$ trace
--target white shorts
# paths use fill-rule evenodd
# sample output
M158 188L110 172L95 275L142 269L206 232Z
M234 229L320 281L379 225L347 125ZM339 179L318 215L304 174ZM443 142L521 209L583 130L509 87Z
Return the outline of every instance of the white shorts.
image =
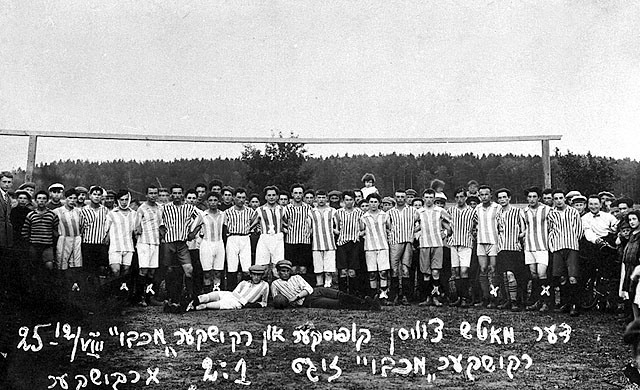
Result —
M271 263L273 264L285 258L284 251L284 238L283 233L269 234L265 234L261 234L257 244L256 253L256 259L255 261L257 265L267 265Z
M525 251L525 265L535 264L539 264L548 265L549 261L549 251L537 251L533 252L529 251Z
M117 252L109 252L109 265L118 264L120 264L126 266L130 266L132 262L133 254L133 252L123 252L119 251Z
M200 260L202 267L203 271L218 270L224 270L225 250L223 241L213 241L203 240L200 244Z
M146 268L153 269L158 268L159 264L159 245L153 244L141 243L137 243L136 247L138 254L138 260L139 268Z
M498 245L496 244L482 244L478 243L477 246L477 255L480 256L497 256L498 250Z
M382 250L373 250L365 251L365 258L368 272L383 271L390 269L389 249L384 249Z
M227 262L227 272L237 272L239 264L242 272L249 272L249 268L251 265L251 250L250 237L248 236L229 236L227 240L226 252Z
M318 250L314 250L312 253L314 272L315 274L326 272L336 272L336 250L326 250L322 251Z
M242 305L239 301L233 294L232 292L228 291L218 291L220 298L219 302L221 310L236 309L241 309Z
M70 268L77 268L83 266L82 259L81 249L82 237L80 236L71 237L65 236L59 236L56 247L56 258L57 268L63 270Z
M464 267L469 268L471 262L472 248L461 246L453 246L450 248L451 258L451 267Z

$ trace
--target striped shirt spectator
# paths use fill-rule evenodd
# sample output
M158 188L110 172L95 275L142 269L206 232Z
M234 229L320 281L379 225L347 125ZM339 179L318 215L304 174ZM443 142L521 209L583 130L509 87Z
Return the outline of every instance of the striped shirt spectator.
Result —
M311 207L303 202L302 204L298 206L291 204L287 205L284 216L285 221L287 225L288 232L285 237L285 244L311 244L310 231L310 217Z
M359 228L360 219L364 213L361 209L357 208L352 209L350 212L343 208L336 211L336 223L339 234L337 240L337 245L340 246L345 244L348 242L355 242L359 240L360 235L360 226Z
M511 206L506 208L501 208L501 228L499 234L499 251L522 251L522 246L520 240L519 235L525 231L525 227L524 214L521 208Z
M336 210L330 207L326 207L323 209L316 208L311 211L312 250L317 251L325 251L336 250L335 239L333 229L336 214Z
M200 233L203 237L203 241L214 242L218 242L223 240L223 232L224 216L224 212L219 211L214 214L211 210L207 210L198 217L195 223L195 227L202 225Z
M31 244L48 245L54 245L54 233L57 233L59 222L58 216L51 210L47 209L45 212L33 211L28 214L22 229L22 234Z
M255 284L250 281L241 281L233 291L234 297L244 306L250 303L259 303L261 307L266 307L268 298L269 286L267 282L263 281L257 284Z
M451 217L451 222L452 234L448 241L449 246L460 246L469 248L473 248L473 230L474 226L475 210L467 205L463 209L457 206L453 206L448 209L448 211Z
M102 244L106 233L105 227L106 223L106 218L109 211L105 206L100 205L100 206L96 208L89 206L81 208L82 218L83 216L83 225L82 242L86 244Z
M390 225L389 244L396 244L409 242L413 242L414 232L417 223L419 219L416 209L410 206L406 206L401 209L395 207L388 211Z
M160 241L159 234L159 221L161 208L157 205L152 206L145 202L138 209L136 213L136 225L141 233L137 240L140 243L151 245L159 245Z
M498 236L500 221L500 212L501 206L494 202L492 202L488 207L484 207L483 204L478 204L475 209L475 221L477 224L477 244L498 244L499 237Z
M421 248L444 247L444 241L442 236L443 226L443 221L450 222L451 218L446 210L438 206L431 207L424 207L419 210L418 214L420 218L420 229L419 244Z
M134 252L133 236L136 220L136 213L130 209L123 210L119 208L115 208L108 213L106 223L105 229L109 236L109 252Z
M293 275L286 281L279 279L274 280L271 285L271 292L273 297L280 294L287 298L291 302L298 306L302 306L304 302L304 299L298 299L293 301L302 290L306 290L309 294L309 295L313 293L313 288L299 275Z
M239 235L244 236L250 234L252 226L256 221L258 215L256 211L248 207L244 207L238 210L235 206L224 211L225 216L225 220L224 222L227 227L229 235Z
M159 226L163 226L166 230L164 241L168 243L182 241L186 242L192 224L198 216L198 210L195 206L188 204L177 205L173 203L168 203L163 206L160 213Z
M268 205L264 205L257 208L257 212L260 219L260 226L262 234L275 234L283 232L283 219L285 210L283 206L277 205L274 207L269 207Z
M540 203L537 208L526 207L524 210L526 226L525 245L525 250L529 252L544 251L548 251L549 247L548 243L549 235L549 217L553 210L551 207Z
M364 226L365 238L364 247L365 251L382 250L389 250L389 245L387 239L388 215L385 211L380 211L374 215L368 211L361 217L361 221Z
M574 208L566 206L563 210L556 209L550 216L549 249L554 252L565 249L579 250L579 242L583 235L583 230L582 221L579 212Z
M59 220L58 231L60 236L69 237L77 237L81 235L83 226L82 214L80 209L75 207L70 209L65 206L57 208L53 211L57 216Z

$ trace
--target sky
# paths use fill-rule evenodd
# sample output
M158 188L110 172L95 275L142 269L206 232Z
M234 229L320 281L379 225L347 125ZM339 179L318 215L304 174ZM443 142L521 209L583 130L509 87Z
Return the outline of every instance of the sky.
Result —
M111 1L107 0L45 1L6 0L0 3L0 129L212 136L270 136L273 132L294 133L302 137L449 137L560 134L563 140L550 142L552 149L640 160L640 150L633 138L640 128L640 2L630 1L261 1ZM37 162L72 159L107 160L238 157L244 146L237 144L152 143L129 141L70 140L39 138ZM308 145L312 155L447 152L540 154L540 142L515 143L374 145ZM0 136L0 170L26 166L27 138Z

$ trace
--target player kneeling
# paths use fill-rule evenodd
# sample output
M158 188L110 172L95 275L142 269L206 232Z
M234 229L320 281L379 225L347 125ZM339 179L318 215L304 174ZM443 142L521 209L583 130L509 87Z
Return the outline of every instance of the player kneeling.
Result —
M259 308L267 306L269 285L262 279L267 269L267 265L254 265L249 268L251 281L242 281L238 285L232 292L226 291L216 291L200 295L186 307L186 311L195 310L213 310L240 309L243 307Z

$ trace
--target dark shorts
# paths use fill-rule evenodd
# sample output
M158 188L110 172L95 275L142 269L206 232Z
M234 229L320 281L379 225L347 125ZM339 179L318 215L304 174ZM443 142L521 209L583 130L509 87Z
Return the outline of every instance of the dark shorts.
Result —
M290 261L291 261L293 266L304 267L310 268L312 265L312 255L311 244L285 244L285 258Z
M505 272L510 271L517 275L519 273L523 272L526 268L524 261L524 253L521 251L512 251L504 250L497 253L496 265L497 272L501 273Z
M98 244L89 244L83 243L81 245L81 249L83 261L83 265L85 269L89 272L94 273L101 267L109 267L108 245Z
M33 265L36 265L49 262L54 262L54 254L53 245L35 244L31 244L29 250L30 258Z
M336 255L336 265L337 269L347 269L360 270L360 253L361 247L358 242L349 241L343 245L337 246Z
M160 244L160 251L164 254L160 257L162 262L161 264L163 267L180 266L188 264L191 264L191 260L189 250L185 241L176 241L175 242L165 243Z
M579 252L576 250L566 249L562 249L553 253L553 277L559 277L561 276L579 278Z

